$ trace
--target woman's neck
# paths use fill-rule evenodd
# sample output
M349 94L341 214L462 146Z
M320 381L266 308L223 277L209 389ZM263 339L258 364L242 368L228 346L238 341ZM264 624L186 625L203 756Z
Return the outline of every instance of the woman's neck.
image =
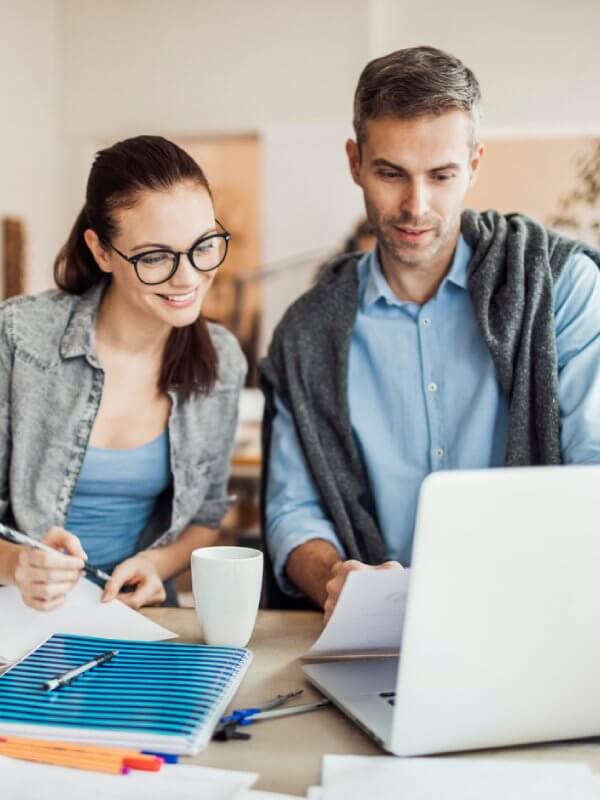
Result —
M96 341L99 346L133 356L139 355L160 360L171 328L158 320L154 320L124 302L110 283L105 292L97 314L96 325Z

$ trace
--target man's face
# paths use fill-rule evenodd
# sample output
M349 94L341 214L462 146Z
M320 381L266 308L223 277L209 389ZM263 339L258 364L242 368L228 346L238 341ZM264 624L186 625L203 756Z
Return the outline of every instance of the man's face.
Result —
M479 144L473 148L472 117L459 110L452 110L438 117L426 116L406 120L386 117L368 121L365 140L360 147L350 139L346 147L353 179L363 190L367 215L375 229L384 261L405 267L447 266L451 260L460 229L460 219L466 193L477 173L483 149Z

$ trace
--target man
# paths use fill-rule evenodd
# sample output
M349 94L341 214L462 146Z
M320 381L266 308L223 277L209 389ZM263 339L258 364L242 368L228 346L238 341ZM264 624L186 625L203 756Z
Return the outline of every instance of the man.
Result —
M466 192L477 178L484 150L479 141L480 89L474 74L455 57L427 46L399 51L369 63L359 79L354 106L355 139L345 145L353 179L363 192L368 217L377 234L377 249L337 259L316 285L289 309L276 331L262 370L267 406L265 421L266 539L279 587L290 596L305 596L331 613L348 571L370 565L410 565L417 496L422 479L434 470L508 465L600 463L600 255L554 233L523 216L463 211Z

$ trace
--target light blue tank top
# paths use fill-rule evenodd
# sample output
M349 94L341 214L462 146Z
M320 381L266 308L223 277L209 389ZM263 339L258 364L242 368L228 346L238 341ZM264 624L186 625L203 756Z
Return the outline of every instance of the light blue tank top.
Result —
M111 449L88 446L66 522L64 527L79 537L90 563L110 571L117 564L134 553L137 540L147 523L159 494L169 486L171 479L168 431L164 431L160 436L145 445L126 449Z

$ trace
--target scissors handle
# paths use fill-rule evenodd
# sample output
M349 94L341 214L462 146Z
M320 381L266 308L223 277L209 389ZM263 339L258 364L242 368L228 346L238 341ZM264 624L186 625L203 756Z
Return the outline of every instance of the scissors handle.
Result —
M230 714L221 718L221 723L235 723L240 726L245 726L251 724L255 715L283 706L288 700L301 694L304 690L300 689L289 692L285 694L280 694L262 704L261 706L235 710Z

